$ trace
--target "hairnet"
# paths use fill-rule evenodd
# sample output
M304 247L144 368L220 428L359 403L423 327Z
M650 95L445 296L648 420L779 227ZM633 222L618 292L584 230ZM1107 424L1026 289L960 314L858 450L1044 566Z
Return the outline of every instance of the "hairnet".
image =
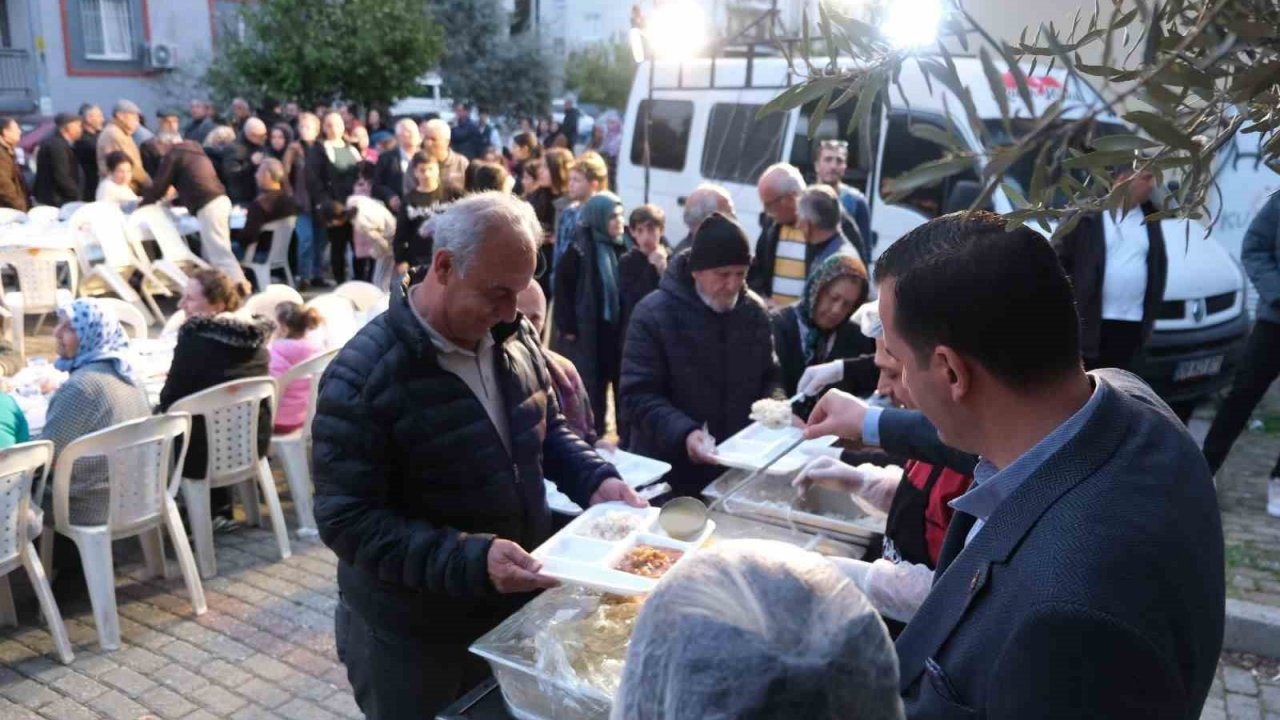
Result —
M612 717L616 720L675 720L679 718L783 718L879 720L902 717L896 655L883 623L860 590L825 558L776 541L727 541L692 556L666 576L646 602L635 627Z

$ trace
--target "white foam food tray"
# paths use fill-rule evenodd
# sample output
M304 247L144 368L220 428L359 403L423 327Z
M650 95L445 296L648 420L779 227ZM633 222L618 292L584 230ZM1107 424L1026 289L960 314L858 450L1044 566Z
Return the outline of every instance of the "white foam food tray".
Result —
M777 453L802 436L802 430L795 427L769 428L758 422L753 423L716 447L714 454L718 464L728 467L747 470L756 470L762 467ZM811 457L809 450L828 447L836 441L836 436L824 436L806 441L775 462L767 469L766 474L787 474L799 471Z
M622 450L618 450L611 452L599 452L602 458L614 465L622 479L633 488L655 481L662 477L671 471L672 466L668 463Z
M679 550L684 554L673 564L672 570L702 545L715 529L715 522L710 519L700 535L688 541L673 539L658 524L658 508L635 508L620 502L607 502L592 506L531 553L543 564L541 573L567 583L578 585L604 592L626 595L648 594L657 584L658 580L616 569L617 565L629 551L640 545ZM586 533L599 519L612 512L623 512L635 517L637 524L625 537L612 541L591 537Z

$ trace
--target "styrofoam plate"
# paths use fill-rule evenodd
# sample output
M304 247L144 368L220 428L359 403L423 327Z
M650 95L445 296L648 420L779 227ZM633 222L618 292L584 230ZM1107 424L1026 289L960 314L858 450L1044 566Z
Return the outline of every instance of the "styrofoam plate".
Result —
M633 488L638 487L659 479L671 471L672 466L665 462L621 450L610 452L600 452L601 456L615 466L624 482Z
M776 454L802 435L802 430L795 427L787 427L776 429L766 427L759 422L755 422L717 446L714 455L719 464L728 467L749 470L756 470L763 466ZM837 440L836 436L823 436L803 443L769 467L766 474L787 474L799 471L811 457L811 449L829 447Z
M540 573L567 583L584 586L598 591L626 595L647 594L657 585L658 579L644 577L616 569L616 565L628 551L640 544L679 550L685 554L675 562L676 566L702 545L715 529L714 521L709 520L702 534L690 541L679 541L668 536L658 524L658 508L635 508L619 502L595 504L531 553L544 565ZM587 529L604 515L611 512L624 512L637 517L637 526L623 538L611 541L587 536Z
M555 484L548 480L544 479L547 503L549 507L552 511L567 515L575 516L579 515L583 512L582 508L575 503L566 495L560 491Z

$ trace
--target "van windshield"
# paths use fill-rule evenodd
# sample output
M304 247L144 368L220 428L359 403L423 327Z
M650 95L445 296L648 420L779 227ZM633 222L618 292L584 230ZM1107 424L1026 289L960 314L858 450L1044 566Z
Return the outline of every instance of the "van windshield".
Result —
M988 120L984 122L993 146L1013 145L1016 139L1029 134L1036 125L1036 121L1028 119L1014 119L1009 123L1013 132L1012 137L1001 120ZM1030 186L1039 149L1038 145L1027 151L1005 172L1004 181L1012 185L1025 197ZM1095 136L1122 134L1129 132L1122 124L1100 122L1096 124ZM1050 206L1057 208L1065 207L1070 198L1059 192L1050 201ZM1083 183L1089 174L1083 170L1074 170L1073 175Z

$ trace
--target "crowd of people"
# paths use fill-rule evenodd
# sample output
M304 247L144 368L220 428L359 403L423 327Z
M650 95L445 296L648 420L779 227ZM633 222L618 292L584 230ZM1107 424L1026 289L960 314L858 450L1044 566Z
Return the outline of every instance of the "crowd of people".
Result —
M121 100L106 127L97 107L57 117L58 133L40 149L35 202L60 205L93 197L126 206L176 200L200 220L201 251L215 268L194 273L179 305L187 315L158 408L230 378L281 374L313 354L314 312L286 303L267 319L236 312L249 289L237 253L274 219L296 217L296 274L300 288L323 288L354 275L390 291L389 307L343 347L324 376L314 423L315 516L322 540L338 555L337 647L362 710L373 719L421 717L448 706L486 672L467 646L552 581L530 553L553 533L544 477L581 507L611 501L645 505L606 457L617 447L671 464L668 498L699 495L719 473L715 445L747 427L755 400L789 397L807 437L834 435L848 442L811 459L794 482L855 493L888 515L883 543L862 560L833 560L762 545L717 548L675 570L646 603L636 627L615 716L1197 717L1208 691L1223 641L1222 529L1210 472L1225 456L1236 415L1199 451L1170 407L1126 371L1152 329L1168 267L1158 223L1149 223L1152 176L1121 167L1113 178L1129 190L1122 211L1091 216L1055 243L984 211L940 216L891 243L870 274L870 208L861 193L843 182L849 146L833 139L818 142L813 183L785 162L764 169L756 187L765 218L759 239L747 237L728 189L708 182L689 191L682 210L687 236L671 241L663 209L611 193L618 129L606 118L588 147L575 154L576 111L558 127L521 126L504 149L488 115L393 121L348 107L259 111L237 101L224 124L206 102L192 102L187 127L163 112L155 137L139 137L138 107ZM51 405L46 435L74 437L150 411L122 352L122 330L110 314L81 299L60 314L58 349L72 391ZM1245 413L1276 373L1267 327L1255 331L1255 368L1233 391L1236 414ZM0 122L0 202L20 210L32 202L13 156L16 123ZM263 412L258 439L299 426L306 387L288 387L274 417ZM716 692L746 672L760 693ZM233 204L247 207L244 230L233 238L228 220ZM192 444L185 474L202 474L205 450ZM85 468L87 508L102 481ZM214 500L217 515L230 525L229 494ZM80 412L86 402L111 407L107 416Z

